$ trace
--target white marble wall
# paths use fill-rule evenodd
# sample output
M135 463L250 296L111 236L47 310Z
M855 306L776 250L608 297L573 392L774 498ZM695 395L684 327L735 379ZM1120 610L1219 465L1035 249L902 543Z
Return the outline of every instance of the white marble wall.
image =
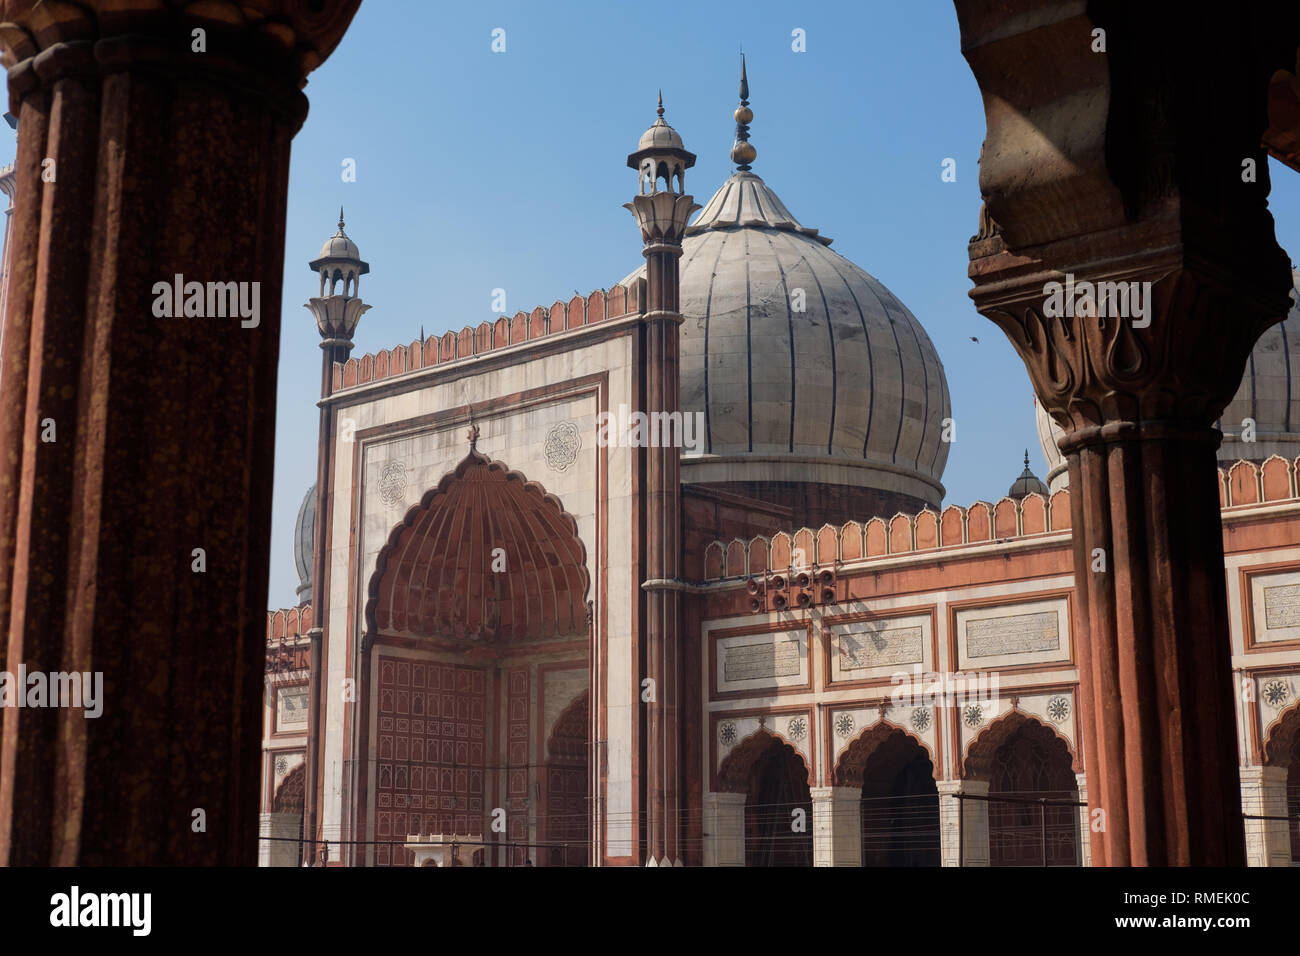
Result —
M635 509L632 495L633 449L608 447L608 608L600 605L597 461L596 393L564 394L566 382L597 372L608 372L607 405L633 404L631 337L621 336L545 357L521 349L513 365L473 374L473 366L438 367L411 375L411 389L395 392L393 378L340 396L335 417L334 500L329 519L333 526L326 630L328 669L324 683L326 749L323 825L326 838L349 838L349 795L356 787L351 760L356 741L344 739L344 715L361 696L354 686L348 701L346 679L358 676L359 659L347 659L349 627L355 646L364 630L364 608L378 553L408 509L414 505L467 455L467 418L458 416L440 426L399 426L414 419L546 386L560 392L552 398L479 413L479 451L546 487L575 519L586 550L597 627L604 621L607 725L608 729L605 854L615 856L635 853L633 786L634 659L630 641L638 584L631 545ZM546 436L552 425L575 423L581 443L576 460L567 465L546 453ZM398 431L366 437L367 429L397 425ZM358 487L353 484L354 452L359 454ZM349 547L355 537L357 560L350 570ZM349 589L355 596L352 617L348 612Z

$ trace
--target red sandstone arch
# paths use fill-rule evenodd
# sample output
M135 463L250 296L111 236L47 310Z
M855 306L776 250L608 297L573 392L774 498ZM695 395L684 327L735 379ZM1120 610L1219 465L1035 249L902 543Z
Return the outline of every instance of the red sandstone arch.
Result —
M366 607L367 630L422 636L500 640L538 639L586 633L589 583L585 550L574 518L541 485L472 449L465 459L407 512L379 553ZM505 550L505 573L493 572L493 551L498 548Z
M834 779L837 786L860 788L863 784L863 774L868 761L885 747L893 747L908 741L916 744L935 765L934 756L925 743L902 727L882 719L875 724L863 730L850 744L841 755L835 766ZM934 771L937 779L937 766Z
M979 732L968 746L963 764L962 779L988 780L993 759L999 748L1021 730L1026 730L1049 746L1063 746L1074 772L1079 774L1084 770L1071 743L1053 727L1018 710L1014 710L993 721Z
M803 764L809 786L813 784L811 771L804 756L792 742L765 727L761 727L735 746L720 765L717 778L719 792L747 793L750 785L750 775L755 763L774 743L788 745Z
M1264 765L1290 768L1297 751L1297 745L1300 741L1300 700L1298 700L1272 723L1266 736L1264 750Z
M301 763L294 770L290 771L276 788L272 804L272 811L278 813L292 813L303 814L304 805L305 763Z

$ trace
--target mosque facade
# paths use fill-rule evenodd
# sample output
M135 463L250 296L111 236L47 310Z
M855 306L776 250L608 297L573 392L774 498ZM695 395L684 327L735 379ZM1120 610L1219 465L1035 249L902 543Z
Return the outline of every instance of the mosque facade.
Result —
M358 281L370 271L342 221L310 265L319 282L308 305L323 339L318 481L302 500L294 540L300 604L268 613L261 847L264 865L519 865L910 866L1089 865L1091 835L1107 825L1105 806L1089 800L1078 647L1089 638L1075 596L1075 508L1052 420L1040 408L1037 433L1050 468L1043 482L1025 465L1003 496L962 506L943 501L953 413L942 363L921 322L877 279L833 250L831 239L801 222L753 168L748 89L743 71L731 176L699 207L684 184L695 159L662 111L628 158L644 263L610 288L361 357L349 353L366 309ZM1249 864L1300 865L1300 386L1300 304L1256 344L1238 394L1221 416L1220 485L1236 723L1220 730L1236 739Z

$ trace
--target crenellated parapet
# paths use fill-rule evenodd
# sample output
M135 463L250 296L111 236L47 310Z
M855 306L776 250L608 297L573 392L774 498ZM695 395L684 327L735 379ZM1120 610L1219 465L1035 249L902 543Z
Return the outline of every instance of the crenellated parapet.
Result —
M1033 492L1019 501L1006 496L995 503L978 501L967 507L951 505L938 512L927 509L915 514L897 514L888 520L877 517L865 522L850 521L840 525L825 524L819 529L806 528L748 539L716 540L706 545L703 577L708 581L736 578L797 566L829 567L879 558L1027 539L1071 530L1070 491L1067 487L1047 497ZM1290 460L1274 456L1259 464L1243 459L1219 470L1220 505L1225 510L1300 500L1300 458Z
M417 370L464 359L628 315L645 313L646 284L644 279L637 279L625 286L617 284L607 290L596 290L586 297L576 296L567 302L557 301L549 307L538 306L530 312L518 312L511 318L501 317L493 322L483 322L477 328L465 327L458 332L451 331L373 354L368 354L333 365L333 386L335 390L350 388Z
M1260 464L1247 460L1240 460L1218 470L1220 499L1220 506L1225 509L1260 504L1278 502L1300 498L1300 458L1288 459L1273 455Z
M309 632L312 627L313 614L311 605L306 604L293 608L267 611L267 630L266 673L277 673L289 671L302 671L308 669L310 655Z

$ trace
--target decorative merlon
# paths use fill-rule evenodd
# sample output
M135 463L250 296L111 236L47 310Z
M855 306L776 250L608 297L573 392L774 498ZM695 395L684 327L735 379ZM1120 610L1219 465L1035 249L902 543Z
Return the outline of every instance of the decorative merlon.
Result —
M804 528L750 539L714 540L705 549L704 578L708 581L742 577L792 567L794 554L801 552L806 564L827 567L864 559L1028 538L1070 530L1070 491L1068 487L1045 497L1033 492L1019 501L1006 496L995 503L979 501L966 508L951 504L939 512L927 509L917 514L900 513L888 519L875 517L865 522L850 521L838 526L827 524L818 529ZM1300 500L1300 458L1289 460L1274 455L1260 465L1244 459L1219 470L1220 505L1232 515L1247 507Z
M491 323L483 322L477 328L465 327L458 333L451 331L373 354L369 354L333 365L333 390L350 388L417 370L472 357L553 334L645 311L645 279L637 279L627 287L617 284L607 290L596 290L586 297L576 296L567 302L556 301L549 309L538 305L531 313L519 312L509 319L503 316Z

